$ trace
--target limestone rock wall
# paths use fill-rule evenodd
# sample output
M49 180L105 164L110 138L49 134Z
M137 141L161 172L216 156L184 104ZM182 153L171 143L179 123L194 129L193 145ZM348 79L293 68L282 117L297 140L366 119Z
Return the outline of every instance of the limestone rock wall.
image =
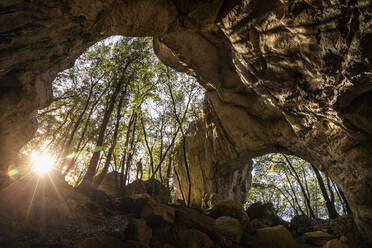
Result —
M154 50L164 63L182 71L195 75L207 90L209 99L234 151L232 157L249 158L268 152L281 151L297 155L312 163L328 175L342 188L350 202L358 228L368 237L372 237L372 142L372 88L371 84L372 52L372 8L370 0L329 0L325 1L307 0L209 0L205 1L185 0L131 0L127 1L101 0L32 0L2 0L0 4L0 155L0 168L5 171L17 150L31 138L36 127L34 119L35 111L48 105L52 99L50 82L58 72L69 67L83 50L97 41L114 34L137 36L154 36Z
M247 195L251 184L252 159L241 157L232 144L228 135L224 130L216 116L213 107L209 101L205 101L204 115L190 125L186 134L186 156L190 173L191 183L191 194L190 199L191 205L199 207L201 206L204 193L216 193L224 199L233 200L244 203L247 199ZM175 162L175 168L179 176L184 196L187 202L189 183L184 158L182 143L177 148ZM182 199L180 188L176 181L177 193L176 198Z

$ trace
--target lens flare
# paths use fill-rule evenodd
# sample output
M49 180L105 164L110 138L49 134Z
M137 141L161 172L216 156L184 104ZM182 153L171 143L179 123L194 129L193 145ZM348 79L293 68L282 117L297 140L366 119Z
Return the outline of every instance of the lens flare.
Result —
M48 173L52 168L55 162L55 161L50 155L46 154L42 154L35 152L34 151L31 155L31 165L33 170L40 175L43 175Z
M18 175L18 170L16 169L11 169L13 170L9 170L7 173L7 176L11 177L16 175L17 173Z

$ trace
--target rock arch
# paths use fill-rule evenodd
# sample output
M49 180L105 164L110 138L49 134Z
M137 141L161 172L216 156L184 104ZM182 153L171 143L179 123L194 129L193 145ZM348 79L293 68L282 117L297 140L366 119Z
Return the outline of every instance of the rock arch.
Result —
M280 150L297 155L310 162L326 173L340 186L347 196L354 212L354 218L361 232L372 238L372 163L371 150L372 120L371 79L372 57L371 53L372 11L371 2L367 0L353 1L336 0L326 1L293 0L283 1L243 0L239 1L221 0L197 1L142 0L134 1L99 0L53 1L31 0L3 0L0 5L0 167L4 171L13 160L17 150L31 138L37 126L34 120L35 111L48 105L52 99L50 82L59 71L69 67L80 53L95 42L113 34L132 36L153 36L155 52L164 63L182 71L195 75L207 90L208 97L215 111L218 124L239 158L246 158L269 152Z

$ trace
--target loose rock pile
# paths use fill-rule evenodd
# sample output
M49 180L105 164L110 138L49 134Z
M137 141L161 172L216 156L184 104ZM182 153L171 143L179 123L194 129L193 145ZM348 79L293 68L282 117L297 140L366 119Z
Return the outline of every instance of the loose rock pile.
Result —
M59 194L53 193L53 188L35 193L33 210L28 212L27 205L19 200L26 198L33 188L28 188L24 193L17 195L12 194L2 195L0 206L2 210L2 215L7 215L5 210L12 206L12 217L7 218L3 217L0 222L0 247L19 248L37 247L60 248L123 248L127 247L140 248L173 248L228 247L237 248L241 247L258 248L299 248L304 247L347 248L346 239L337 234L329 233L325 230L313 230L294 237L282 221L275 213L271 206L263 204L254 204L246 212L240 203L229 200L220 202L206 212L181 206L176 207L157 201L147 193L126 195L114 198L99 190L87 187L76 190L65 184L58 184ZM263 226L256 226L255 219L261 222ZM164 190L157 190L158 194ZM68 206L67 210L61 207ZM28 221L24 221L25 215Z

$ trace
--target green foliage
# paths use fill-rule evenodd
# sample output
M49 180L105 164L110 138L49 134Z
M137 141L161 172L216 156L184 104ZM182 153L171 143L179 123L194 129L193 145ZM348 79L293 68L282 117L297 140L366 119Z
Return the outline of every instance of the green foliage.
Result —
M302 184L311 203L311 206L317 218L328 218L328 213L325 202L320 189L317 179L314 174L311 164L297 157L276 153L274 154L268 154L254 159L253 181L249 196L248 204L256 202L271 202L278 212L280 216L288 220L295 215L302 214L300 209L310 217L309 210L300 186ZM344 213L344 202L338 196L338 187L330 180L330 186L335 196L335 205L336 209L339 214ZM289 164L285 157L286 156L292 165L299 177L300 181L296 180L295 174L290 168ZM323 180L326 184L326 178L322 173ZM328 190L328 194L332 193Z
M152 40L148 38L115 37L100 42L90 48L77 59L73 67L58 74L57 78L52 82L55 100L48 108L40 111L38 116L39 128L35 137L24 150L25 155L35 150L54 155L58 170L65 171L70 163L73 165L66 177L73 185L78 184L86 172L92 152L101 152L99 172L106 160L109 148L112 143L120 97L117 97L106 131L103 146L95 146L104 114L116 85L121 80L125 80L120 94L125 94L122 106L118 137L114 148L109 170L124 171L128 168L130 182L135 179L135 162L143 157L145 179L152 176L153 167L162 164L155 178L159 178L161 174L164 183L169 183L169 161L174 151L174 140L180 140L180 135L176 133L178 126L172 111L172 107L167 85L171 84L175 93L175 99L178 113L183 113L189 100L194 111L186 114L182 123L183 129L200 113L204 94L194 78L184 74L178 73L162 64L153 53L152 46ZM142 118L146 132L149 150L145 143L145 134L141 126ZM152 159L148 151L152 153Z

